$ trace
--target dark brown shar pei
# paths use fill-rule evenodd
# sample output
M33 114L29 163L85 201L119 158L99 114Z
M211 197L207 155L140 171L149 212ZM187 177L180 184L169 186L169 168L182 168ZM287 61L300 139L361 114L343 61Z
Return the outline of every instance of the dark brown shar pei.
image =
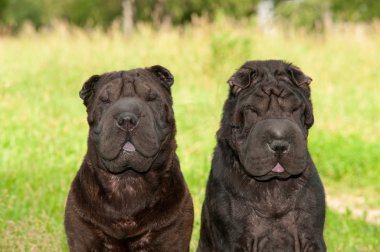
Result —
M65 228L70 251L74 252L117 251L163 251L188 251L193 221L193 206L191 197L181 172L178 158L176 154L175 125L170 88L173 83L173 77L168 70L160 66L147 67L149 68L115 72L92 76L84 85L79 94L87 108L89 128L88 149L83 162L72 184L65 211Z
M221 126L217 134L217 145L215 149L202 212L201 231L198 252L240 251L271 252L327 251L323 236L325 216L325 196L322 184L307 148L308 129L313 125L313 116L309 85L312 80L298 68L285 62L276 60L246 62L229 80L230 92L225 104Z

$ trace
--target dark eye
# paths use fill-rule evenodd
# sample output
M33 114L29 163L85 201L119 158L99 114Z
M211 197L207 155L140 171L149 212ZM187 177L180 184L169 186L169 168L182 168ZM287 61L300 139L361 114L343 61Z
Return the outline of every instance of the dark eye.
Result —
M247 105L249 106L244 106L240 113L240 120L239 120L242 124L243 128L244 127L251 125L255 122L258 117L258 109L251 105Z
M291 110L293 114L294 113L298 111L302 111L301 112L305 110L305 104L301 102L297 102L299 103L294 104Z
M232 123L231 122L230 127L234 130L238 129L241 127L239 125Z
M292 113L293 113L297 112L300 108L300 106L296 106L292 108Z
M108 96L104 95L103 95L99 97L100 101L104 103L110 103L110 100Z
M256 114L258 114L258 111L257 110L254 106L250 105L246 105L248 106L244 106L243 109L243 113L248 112L252 112Z
M153 101L157 98L157 94L152 92L151 92L147 93L147 94L145 98L147 101Z
M250 106L243 110L243 113L244 127L248 126L252 126L252 124L256 122L259 116L258 113L257 109L254 107Z

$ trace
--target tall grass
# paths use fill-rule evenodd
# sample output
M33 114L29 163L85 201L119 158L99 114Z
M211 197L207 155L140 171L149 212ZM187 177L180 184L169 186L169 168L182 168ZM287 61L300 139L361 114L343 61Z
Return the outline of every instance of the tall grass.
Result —
M177 135L178 149L182 169L192 193L195 206L195 224L191 246L194 251L198 238L201 206L223 102L227 94L226 80L244 61L252 59L284 59L298 65L313 78L312 91L315 113L315 124L310 133L309 147L328 191L337 195L351 195L365 198L365 207L380 208L380 172L380 93L378 87L380 80L380 31L359 35L349 31L324 35L308 35L301 32L280 30L271 34L262 33L248 23L236 23L219 20L216 24L201 23L197 25L156 31L142 25L132 37L125 37L118 32L84 31L69 30L62 26L52 33L24 33L17 37L0 37L0 251L67 251L62 223L65 200L72 180L86 150L87 127L85 110L78 95L82 84L91 74L160 64L170 69L175 77L173 89L174 105L178 131ZM329 210L327 219L325 235L330 251L380 251L380 227L366 223L365 218L354 220L349 213L342 215Z

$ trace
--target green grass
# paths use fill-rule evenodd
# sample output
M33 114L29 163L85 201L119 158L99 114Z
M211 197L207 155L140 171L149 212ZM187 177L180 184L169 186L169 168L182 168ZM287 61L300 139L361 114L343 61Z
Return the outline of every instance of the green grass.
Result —
M274 58L288 60L298 65L313 78L312 91L315 113L315 124L310 133L310 150L328 191L333 191L335 196L350 194L366 198L364 207L380 208L380 104L380 93L378 87L380 80L380 36L375 34L356 37L353 31L326 36L306 35L295 31L285 34L265 35L247 24L238 26L220 21L215 24L164 30L156 32L142 25L132 38L126 38L117 32L94 32L69 31L64 27L58 27L58 31L50 34L24 34L18 37L0 37L0 242L0 251L67 251L63 229L63 214L65 201L70 184L81 162L86 149L87 130L85 109L78 95L83 82L92 74L115 70L161 64L170 69L175 77L173 90L177 128L178 153L183 171L193 196L195 207L195 223L191 247L195 248L197 244L202 201L223 102L226 97L227 87L226 80L245 60ZM349 214L338 214L329 209L327 217L325 236L330 251L380 251L380 227L369 224L363 219L356 220Z
M353 220L349 211L342 215L335 213L331 211L327 211L327 214L325 230L325 237L327 240L328 251L342 251L346 252L367 251L380 251L380 243L379 239L380 235L380 228L377 226L367 224L364 219Z

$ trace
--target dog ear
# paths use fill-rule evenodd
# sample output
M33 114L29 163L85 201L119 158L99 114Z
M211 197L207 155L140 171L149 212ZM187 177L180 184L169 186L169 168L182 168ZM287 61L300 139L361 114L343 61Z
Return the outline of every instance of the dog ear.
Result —
M253 75L255 71L251 69L245 68L241 68L231 76L229 80L227 82L229 85L233 94L236 95L243 89L248 88L251 83Z
M153 73L160 81L163 86L170 92L170 89L174 82L174 78L172 74L171 74L169 70L159 65L155 65L148 68L146 69L149 71Z
M310 90L309 86L312 80L312 78L306 75L297 67L293 65L289 65L288 71L291 77L291 79L295 84L303 89L307 92L308 96L310 95Z
M84 83L82 88L79 93L80 98L82 99L85 106L87 107L90 102L92 96L94 92L94 84L99 81L100 77L99 75L93 75Z

